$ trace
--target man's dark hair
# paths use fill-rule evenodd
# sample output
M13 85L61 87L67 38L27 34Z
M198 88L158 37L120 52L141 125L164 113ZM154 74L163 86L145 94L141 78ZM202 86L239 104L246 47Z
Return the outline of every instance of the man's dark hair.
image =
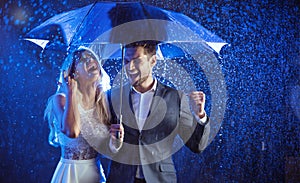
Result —
M159 43L159 41L147 40L143 41L139 41L135 42L125 45L125 48L130 48L143 47L145 52L145 54L150 54L151 56L156 54L156 50L157 46Z

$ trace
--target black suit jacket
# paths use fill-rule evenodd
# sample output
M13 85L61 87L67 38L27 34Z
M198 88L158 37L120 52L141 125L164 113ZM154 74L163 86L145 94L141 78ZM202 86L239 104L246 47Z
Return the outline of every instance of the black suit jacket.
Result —
M203 151L207 144L210 130L210 125L209 120L203 125L198 123L191 113L187 97L183 93L158 82L147 119L141 132L139 131L131 103L130 85L125 85L123 88L122 119L125 133L123 146L113 158L109 173L108 182L133 182L136 173L137 165L141 165L146 182L176 182L176 172L172 158L172 155L184 145L185 145L192 151L196 153ZM120 89L111 91L110 104L114 121L117 121L119 117L120 95Z

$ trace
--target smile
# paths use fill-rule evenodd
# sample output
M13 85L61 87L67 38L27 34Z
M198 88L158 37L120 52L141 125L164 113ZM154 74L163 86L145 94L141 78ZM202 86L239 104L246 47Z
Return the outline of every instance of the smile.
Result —
M89 73L90 72L93 72L97 70L98 72L98 67L96 63L93 63L89 65L87 69Z

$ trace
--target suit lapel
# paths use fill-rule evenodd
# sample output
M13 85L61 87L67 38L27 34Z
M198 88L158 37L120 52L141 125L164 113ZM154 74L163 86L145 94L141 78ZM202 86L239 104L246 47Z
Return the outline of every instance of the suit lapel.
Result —
M123 92L123 103L122 107L123 113L123 120L126 125L132 128L137 129L138 129L137 123L134 112L132 104L132 101L130 89L130 85L127 85L124 91Z
M130 85L126 84L128 85L124 85L123 89L122 98L122 122L129 127L134 129L138 129L137 126L137 124L133 110L130 93ZM120 89L117 89L112 91L111 98L113 109L119 120L120 118L119 114L120 106Z
M153 119L157 117L156 115L159 115L161 111L159 110L161 105L161 99L164 95L165 91L166 91L164 86L159 82L157 80L157 87L154 94L151 104L149 112L147 118L143 127L143 131L145 129L150 129L154 127L152 123Z

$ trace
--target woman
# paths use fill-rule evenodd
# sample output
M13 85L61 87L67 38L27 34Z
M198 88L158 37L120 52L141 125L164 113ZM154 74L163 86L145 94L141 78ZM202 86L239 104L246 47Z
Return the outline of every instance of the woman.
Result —
M91 49L84 47L80 47L68 56L62 70L60 77L58 91L54 95L49 98L47 107L45 111L45 116L48 120L50 129L49 140L50 144L61 147L61 158L57 166L53 176L51 182L68 182L77 183L82 182L86 183L91 182L105 182L105 177L101 165L98 171L96 164L97 151L106 154L106 155L117 151L122 144L123 138L123 127L119 125L110 124L110 113L105 92L109 87L109 77L102 68L97 56ZM116 138L115 133L120 132L120 138Z

